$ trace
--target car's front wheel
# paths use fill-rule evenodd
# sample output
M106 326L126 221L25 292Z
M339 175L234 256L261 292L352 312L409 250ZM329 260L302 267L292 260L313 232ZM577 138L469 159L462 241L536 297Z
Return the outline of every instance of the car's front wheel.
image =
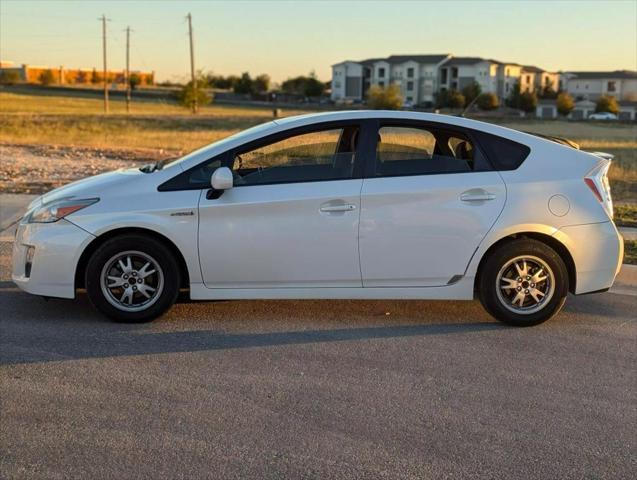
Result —
M540 241L527 238L522 238L504 244L487 258L480 273L479 288L479 297L484 308L497 319L506 323L517 326L531 326L544 322L558 313L564 304L568 289L568 273L563 261L556 251Z
M150 321L164 313L176 301L180 284L179 269L172 253L164 244L151 237L137 234L129 234L115 237L108 240L96 250L90 258L87 265L85 283L88 296L97 309L115 321L132 323Z

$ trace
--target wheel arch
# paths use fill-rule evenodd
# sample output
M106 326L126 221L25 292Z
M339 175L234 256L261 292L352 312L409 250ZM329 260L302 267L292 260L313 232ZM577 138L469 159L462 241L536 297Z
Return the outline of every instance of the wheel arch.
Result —
M503 245L520 238L530 238L543 243L557 252L564 262L568 273L568 288L569 292L574 293L576 288L577 274L574 260L568 249L564 244L554 237L545 233L530 231L523 231L510 234L495 241L485 252L482 256L478 265L474 281L474 291L478 291L478 288L483 267L490 255Z
M120 235L129 234L137 234L149 236L159 241L171 250L177 260L180 272L181 280L181 288L188 288L190 280L187 264L181 252L177 247L174 242L164 235L156 231L147 228L133 227L124 227L107 231L98 236L89 243L83 251L77 264L75 274L75 289L83 288L85 281L85 273L88 262L93 253L102 245L107 241Z

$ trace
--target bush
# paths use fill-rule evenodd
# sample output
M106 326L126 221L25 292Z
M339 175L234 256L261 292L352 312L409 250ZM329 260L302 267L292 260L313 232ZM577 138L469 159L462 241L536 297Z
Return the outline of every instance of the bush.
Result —
M5 85L12 85L21 81L21 77L18 71L11 70L0 70L0 84Z
M494 93L488 92L490 93L484 93L478 96L476 102L480 110L489 111L497 109L499 106L499 102L497 97Z
M96 84L100 82L100 77L96 70L97 69L93 69L90 80L92 84Z
M614 114L618 114L619 110L618 104L615 98L610 96L601 96L597 101L595 111L596 113L603 112L609 112Z
M207 90L208 86L206 78L200 75L197 81L196 95L191 81L180 89L177 95L177 99L180 104L188 108L192 108L194 103L196 97L198 107L199 106L210 104L213 98L211 94L209 94Z
M393 110L400 109L403 104L403 99L400 93L400 89L397 85L393 84L386 87L382 87L378 85L374 85L370 87L367 93L367 103L370 108L375 109L382 109Z
M447 106L451 108L463 108L466 103L465 96L457 90L451 90L448 95Z
M477 82L473 82L473 84L465 86L462 90L462 94L465 98L466 103L467 105L480 96L481 92L481 87Z
M572 96L566 92L562 92L557 96L556 105L558 113L563 116L567 116L571 112L575 106L575 104Z
M45 85L49 85L53 83L54 81L54 77L53 72L49 69L44 71L39 75L38 79L41 84Z
M131 90L135 90L137 86L141 85L141 77L137 74L134 73L130 75L129 79L128 79Z
M518 108L527 113L534 112L536 110L538 101L537 96L535 92L530 92L526 91L521 93L519 99L519 104Z

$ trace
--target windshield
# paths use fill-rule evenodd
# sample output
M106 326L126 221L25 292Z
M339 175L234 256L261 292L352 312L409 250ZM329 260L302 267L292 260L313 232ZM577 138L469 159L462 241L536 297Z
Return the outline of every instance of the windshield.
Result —
M276 124L272 121L257 125L224 138L213 143L200 148L187 154L164 165L162 169L167 169L179 164L199 154L199 153L212 147L221 147L225 144L240 138L253 135L272 128Z

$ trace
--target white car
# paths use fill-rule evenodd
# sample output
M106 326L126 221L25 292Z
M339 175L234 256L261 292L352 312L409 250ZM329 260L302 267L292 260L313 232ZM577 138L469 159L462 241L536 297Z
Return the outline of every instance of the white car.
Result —
M614 114L609 112L597 112L599 113L594 113L589 115L588 118L590 120L616 120L618 119L617 115Z
M13 281L26 292L47 297L74 298L78 289L85 288L92 303L107 316L123 322L147 321L163 314L175 301L180 289L189 289L190 299L439 299L470 300L477 296L490 314L505 322L526 327L544 321L560 311L568 291L578 294L609 290L620 267L624 245L612 220L612 204L607 176L610 160L548 139L465 118L413 112L357 111L307 115L272 121L218 141L169 164L115 171L72 183L35 199L18 227L13 255Z

